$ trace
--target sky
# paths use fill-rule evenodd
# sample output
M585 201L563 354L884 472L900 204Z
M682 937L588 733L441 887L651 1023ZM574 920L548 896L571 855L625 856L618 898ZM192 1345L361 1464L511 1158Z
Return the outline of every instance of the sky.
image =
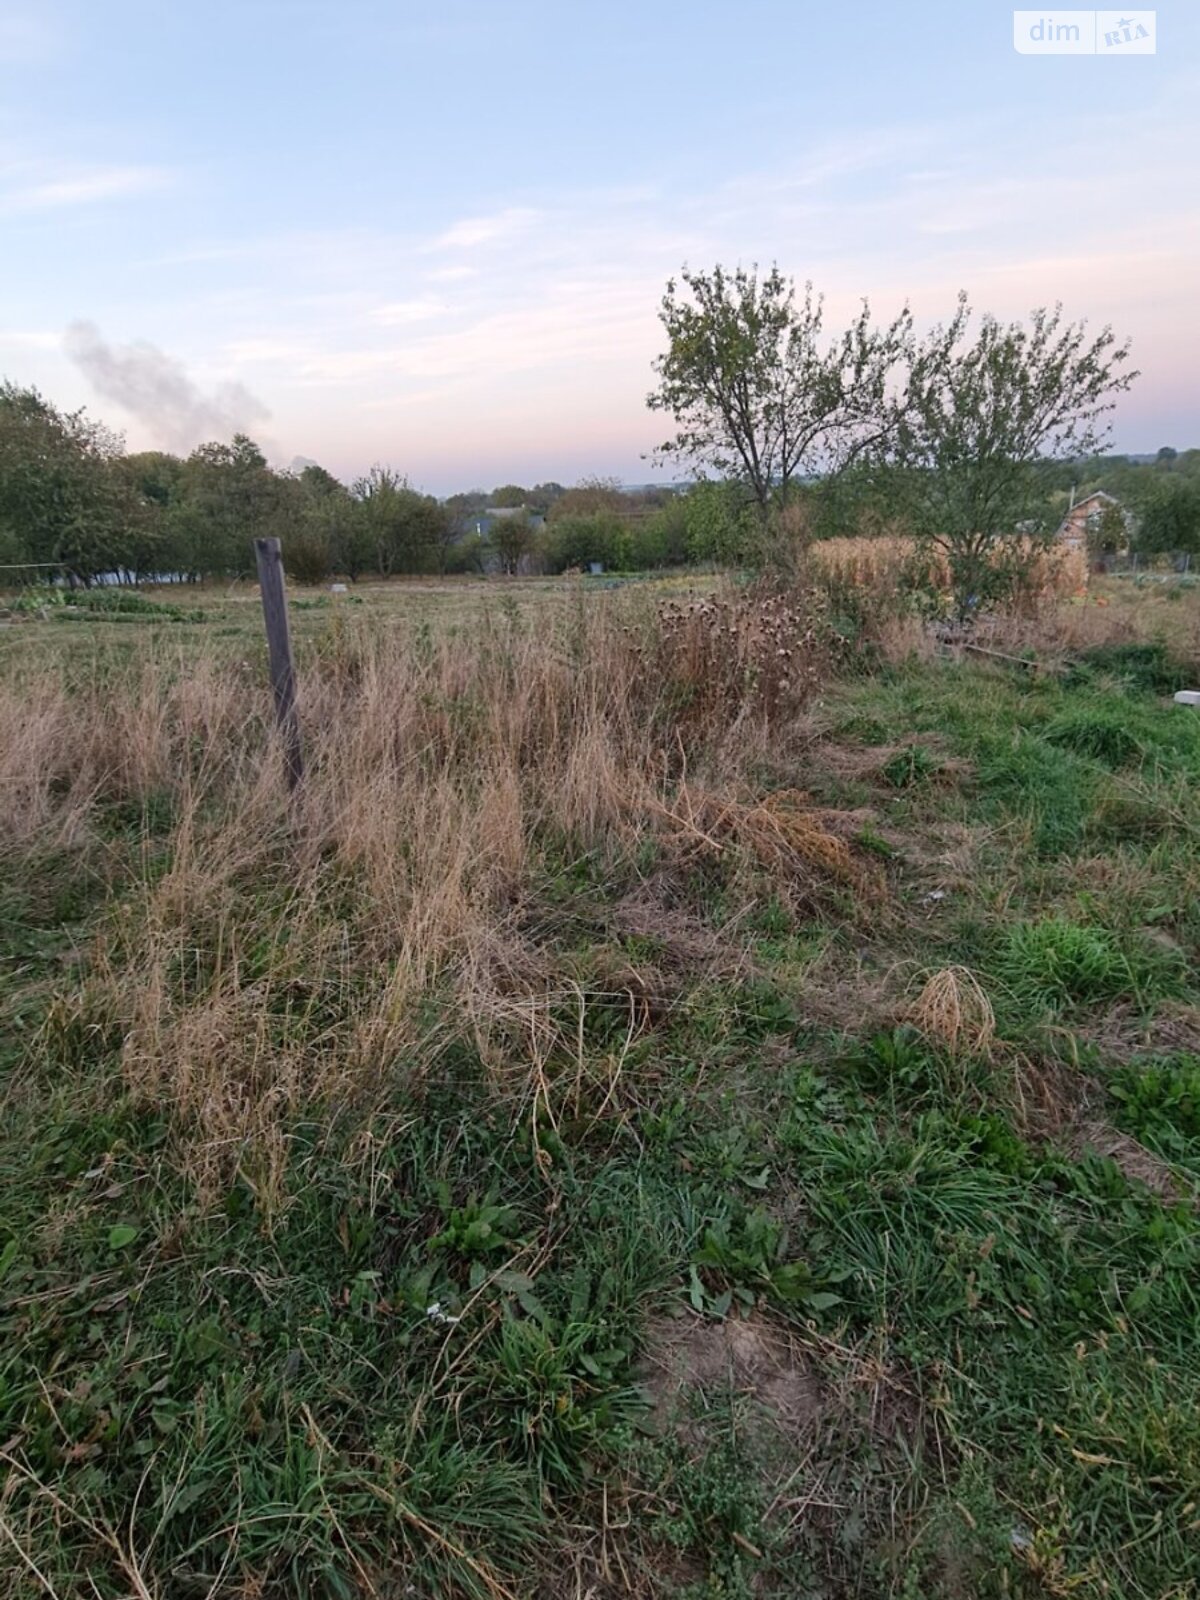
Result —
M348 480L382 461L430 492L601 475L646 483L665 424L644 405L662 335L657 313L667 279L684 266L773 264L824 292L829 327L844 325L865 295L881 321L909 302L921 325L948 317L960 287L978 308L1008 319L1061 299L1067 314L1130 336L1140 378L1115 415L1113 445L1129 452L1200 445L1200 8L1194 0L1158 6L1154 56L1027 56L1014 50L1012 9L987 0L925 0L925 4L678 0L388 0L0 0L0 373L123 429L130 449L187 449L248 430L277 465L313 458Z

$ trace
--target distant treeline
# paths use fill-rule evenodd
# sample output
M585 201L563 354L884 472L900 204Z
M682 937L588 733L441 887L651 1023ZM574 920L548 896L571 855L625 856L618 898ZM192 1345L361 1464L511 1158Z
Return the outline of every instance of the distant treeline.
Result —
M34 390L7 383L0 387L0 564L3 578L62 575L85 585L111 573L134 582L160 576L188 582L253 572L253 538L279 536L291 575L301 580L527 568L554 572L599 561L608 569L677 565L690 559L682 507L670 490L624 491L613 481L594 480L570 489L556 483L472 491L441 501L420 492L391 467L376 466L349 487L315 463L293 473L271 469L258 445L245 435L202 445L184 459L161 451L126 453L121 437L82 412L64 413Z
M349 487L314 463L297 472L274 471L250 437L203 444L185 458L161 452L126 453L121 437L82 412L64 413L34 390L0 384L0 567L0 580L62 576L85 585L111 573L134 582L165 575L181 581L236 577L253 571L252 538L278 536L292 577L308 583L343 577L533 570L554 573L598 563L608 570L636 570L743 561L761 549L762 529L738 483L701 483L682 493L666 489L624 490L613 480L593 479L569 489L555 482L469 491L441 501L420 492L390 467L376 466ZM1104 487L1130 509L1130 537L1148 551L1190 552L1200 548L1200 450L1163 450L1149 463L1113 455L1047 467L1045 520L1060 518L1071 496ZM903 532L887 470L849 470L826 482L802 485L797 497L812 536Z

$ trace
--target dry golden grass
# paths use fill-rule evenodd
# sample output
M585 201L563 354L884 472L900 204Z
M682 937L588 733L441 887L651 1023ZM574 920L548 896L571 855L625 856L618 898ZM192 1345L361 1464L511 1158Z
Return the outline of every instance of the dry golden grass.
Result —
M877 864L864 861L852 851L848 842L831 828L831 814L814 807L806 793L793 789L775 791L760 800L748 801L680 784L672 806L662 811L683 846L716 856L736 847L772 874L779 891L802 903L831 884L847 885L862 899L876 899L883 891L883 876Z
M841 584L882 594L897 592L918 564L935 586L948 594L952 586L948 563L943 554L919 550L914 540L893 534L873 537L843 537L814 542L810 552L819 569ZM1032 601L1063 600L1088 590L1087 560L1080 551L1061 545L1030 552L1028 574L1022 588Z
M48 663L0 678L0 833L9 863L51 851L116 862L135 877L76 997L48 1027L119 1029L123 1078L138 1098L171 1108L183 1162L204 1195L239 1171L266 1203L280 1192L288 1155L284 1131L312 1108L368 1109L429 1072L449 1038L472 1028L486 1060L509 1060L515 1031L529 1067L544 1057L550 1011L561 1008L564 981L527 927L530 889L551 859L629 860L649 835L669 853L698 836L812 886L826 879L866 891L870 876L794 796L761 803L736 797L746 762L769 747L774 719L792 715L814 681L807 658L756 698L753 678L709 675L707 649L694 657L689 636L673 651L652 607L602 596L535 633L510 615L486 619L467 636L377 629L355 618L337 617L300 666L307 777L289 804L260 669L239 660L153 647L135 664L81 673ZM721 614L776 650L776 601L764 628L747 598ZM131 857L107 836L117 808L137 840ZM805 644L793 618L787 644L824 665L815 641Z
M995 1017L991 1003L975 975L968 968L956 965L941 969L929 975L907 1014L907 1019L929 1039L947 1048L953 1057L961 1054L986 1055L995 1037Z
M980 637L1002 648L1018 647L1045 657L1064 657L1094 647L1162 640L1168 642L1173 654L1200 667L1200 592L1184 590L1168 582L1138 586L1128 580L1094 577L1085 593L1071 594L1030 617L996 617L982 620L979 626Z

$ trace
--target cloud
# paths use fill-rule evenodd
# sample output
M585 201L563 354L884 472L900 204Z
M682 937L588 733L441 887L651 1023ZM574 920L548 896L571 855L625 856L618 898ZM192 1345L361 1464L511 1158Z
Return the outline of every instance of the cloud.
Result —
M63 343L66 354L103 398L114 402L169 448L186 451L205 439L228 437L270 416L266 407L240 383L224 383L206 395L188 375L182 363L145 341L119 347L107 344L94 324L78 320L69 327Z
M448 266L430 271L426 275L429 281L440 282L458 282L468 280L479 275L479 269L465 264Z
M286 337L252 337L227 342L222 348L222 356L236 365L292 363L308 355L309 346L302 341Z
M514 234L526 230L539 214L535 210L524 207L509 207L492 214L462 219L432 241L428 249L468 248L510 237Z
M1144 378L1122 411L1119 443L1134 447L1185 390L1175 375L1200 363L1200 338L1188 320L1189 265L1196 258L1200 213L1188 197L1188 157L1169 118L1129 131L1124 113L1080 113L1049 163L1038 154L1038 132L995 115L857 134L784 151L735 180L720 173L702 188L546 189L533 196L501 190L446 227L313 228L223 240L193 239L185 253L155 263L164 288L179 273L178 314L218 370L236 372L273 401L283 460L300 447L348 476L394 451L417 479L448 489L486 474L485 459L505 477L534 462L539 476L569 477L573 469L632 472L661 429L642 404L662 335L655 316L665 280L684 263L771 261L826 290L829 328L855 313L864 292L878 317L891 316L906 298L922 320L947 316L962 284L978 304L1006 318L1061 296L1069 313L1131 333ZM1106 205L1097 209L1087 173L1105 171ZM214 266L207 294L182 268ZM158 399L142 408L148 427L163 432ZM227 406L225 427L210 419L185 442L233 425ZM1196 407L1178 402L1180 437ZM190 385L192 397L208 409L219 399Z
M431 320L444 314L448 308L444 300L433 297L420 297L409 300L390 302L376 307L371 313L371 320L382 326L406 326Z
M169 175L164 169L149 166L109 166L73 170L62 175L16 185L0 196L0 209L9 213L88 205L110 200L126 198L162 189L170 182Z

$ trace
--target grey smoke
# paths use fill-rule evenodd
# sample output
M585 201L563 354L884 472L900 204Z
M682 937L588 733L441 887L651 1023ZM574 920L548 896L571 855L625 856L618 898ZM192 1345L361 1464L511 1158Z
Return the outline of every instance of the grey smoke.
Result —
M235 432L248 431L271 415L267 407L240 383L220 384L206 395L190 377L182 363L146 341L117 347L106 342L93 322L76 321L66 330L64 350L102 398L110 400L146 426L164 447L184 452L209 439L228 440Z

